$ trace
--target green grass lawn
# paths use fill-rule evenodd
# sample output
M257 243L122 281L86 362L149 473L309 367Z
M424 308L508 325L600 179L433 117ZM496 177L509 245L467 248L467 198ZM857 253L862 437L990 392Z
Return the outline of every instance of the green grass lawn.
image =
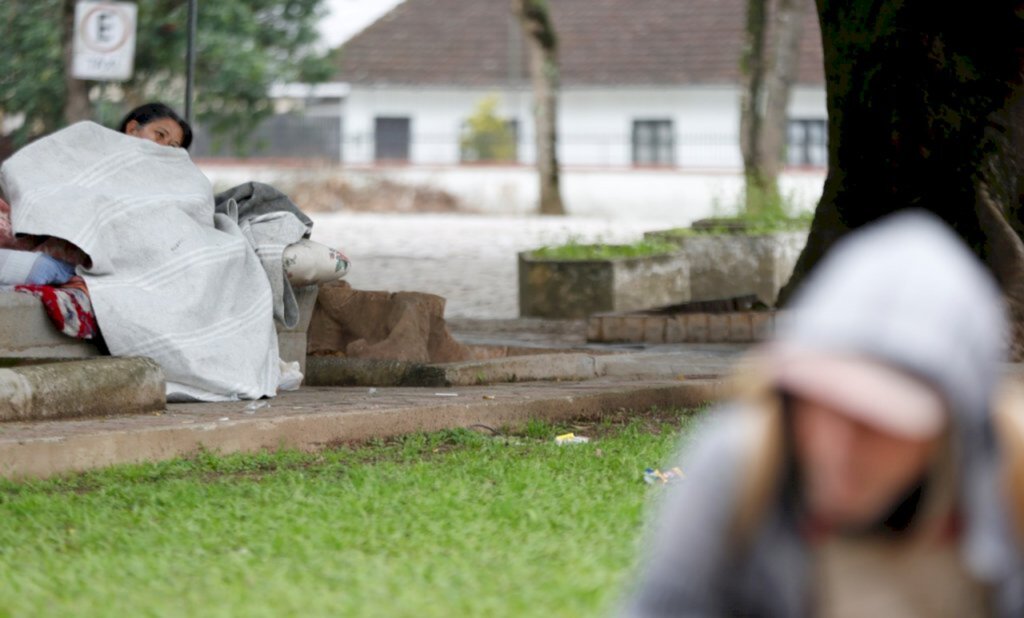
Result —
M646 510L661 490L641 482L643 468L668 464L692 418L686 412L661 410L627 419L626 413L593 425L554 427L534 422L516 436L457 430L308 454L285 452L221 457L209 454L157 464L121 467L43 482L0 482L0 616L445 616L601 616L615 606L636 565ZM590 444L556 446L552 437L565 430L592 437Z

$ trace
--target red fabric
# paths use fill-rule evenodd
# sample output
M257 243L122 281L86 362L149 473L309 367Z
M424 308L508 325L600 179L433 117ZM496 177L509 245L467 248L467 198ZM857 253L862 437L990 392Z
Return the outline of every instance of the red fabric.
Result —
M85 282L82 278L76 276L60 287L31 285L15 286L15 291L32 294L41 300L49 317L59 331L71 337L88 340L95 338L97 331L96 321ZM86 265L90 263L88 256L73 244L62 239L49 237L15 236L11 222L10 205L0 198L0 248L16 250L41 252L74 265Z
M58 287L33 285L15 286L15 291L32 294L40 299L49 317L59 331L71 337L88 340L96 338L97 326L88 292L83 279L76 276L63 286Z

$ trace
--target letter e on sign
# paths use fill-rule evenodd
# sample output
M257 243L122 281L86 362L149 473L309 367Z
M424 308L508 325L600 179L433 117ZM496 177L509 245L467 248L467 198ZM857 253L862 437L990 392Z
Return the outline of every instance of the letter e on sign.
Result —
M133 70L136 32L137 5L129 2L107 2L87 0L80 0L76 5L73 47L72 76L78 79L120 81L130 79Z

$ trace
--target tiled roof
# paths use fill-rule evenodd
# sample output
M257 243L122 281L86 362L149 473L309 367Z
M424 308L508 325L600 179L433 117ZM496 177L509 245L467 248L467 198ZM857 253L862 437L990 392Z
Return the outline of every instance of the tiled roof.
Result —
M746 0L549 0L558 34L563 84L581 86L716 84L738 83ZM432 86L476 86L489 87L522 84L526 68L523 39L511 11L511 0L407 0L341 47L339 80L360 84ZM801 52L798 84L824 83L820 36L813 2L808 1Z

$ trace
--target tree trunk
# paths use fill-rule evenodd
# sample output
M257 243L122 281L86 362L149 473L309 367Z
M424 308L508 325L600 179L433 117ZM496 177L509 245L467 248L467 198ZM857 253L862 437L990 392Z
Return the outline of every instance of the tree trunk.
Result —
M75 0L64 0L63 7L63 26L62 41L64 49L64 70L66 95L64 109L64 122L68 124L93 118L89 96L89 83L72 77L73 48L75 13Z
M1024 321L1024 247L1020 239L1023 185L1020 169L1024 132L1019 108L1024 51L1024 15L1016 13L1014 3L937 3L924 0L884 0L870 4L845 0L816 0L823 40L829 121L829 170L808 240L791 279L779 296L783 305L826 252L844 234L897 210L915 207L932 211L948 222L994 274L1008 297L1019 343Z
M783 162L787 124L787 112L791 88L796 79L799 66L798 56L806 0L779 0L772 8L767 0L748 0L747 11L746 39L742 65L745 82L741 102L740 139L746 182L745 209L748 214L757 215L768 209L778 209L781 204L778 187L778 178Z
M784 162L788 120L788 108L792 86L796 82L799 65L799 48L802 37L805 11L808 7L807 0L778 0L772 20L771 43L771 61L765 77L764 92L765 96L764 117L761 127L762 135L760 142L762 150L761 159L765 177L769 178L772 186L777 194L777 179Z
M761 143L762 103L765 72L765 32L767 28L767 0L748 0L747 7L745 40L741 68L745 83L741 97L740 134L740 144L743 160L746 185L746 211L751 212L757 209L752 196L766 189L768 179L763 176L761 157L762 153Z
M533 105L535 130L536 162L540 185L540 197L539 212L544 215L565 215L565 210L561 196L557 150L557 105L559 85L559 71L557 55L557 38L546 0L513 0L513 8L520 22L527 42L531 82L534 100Z

